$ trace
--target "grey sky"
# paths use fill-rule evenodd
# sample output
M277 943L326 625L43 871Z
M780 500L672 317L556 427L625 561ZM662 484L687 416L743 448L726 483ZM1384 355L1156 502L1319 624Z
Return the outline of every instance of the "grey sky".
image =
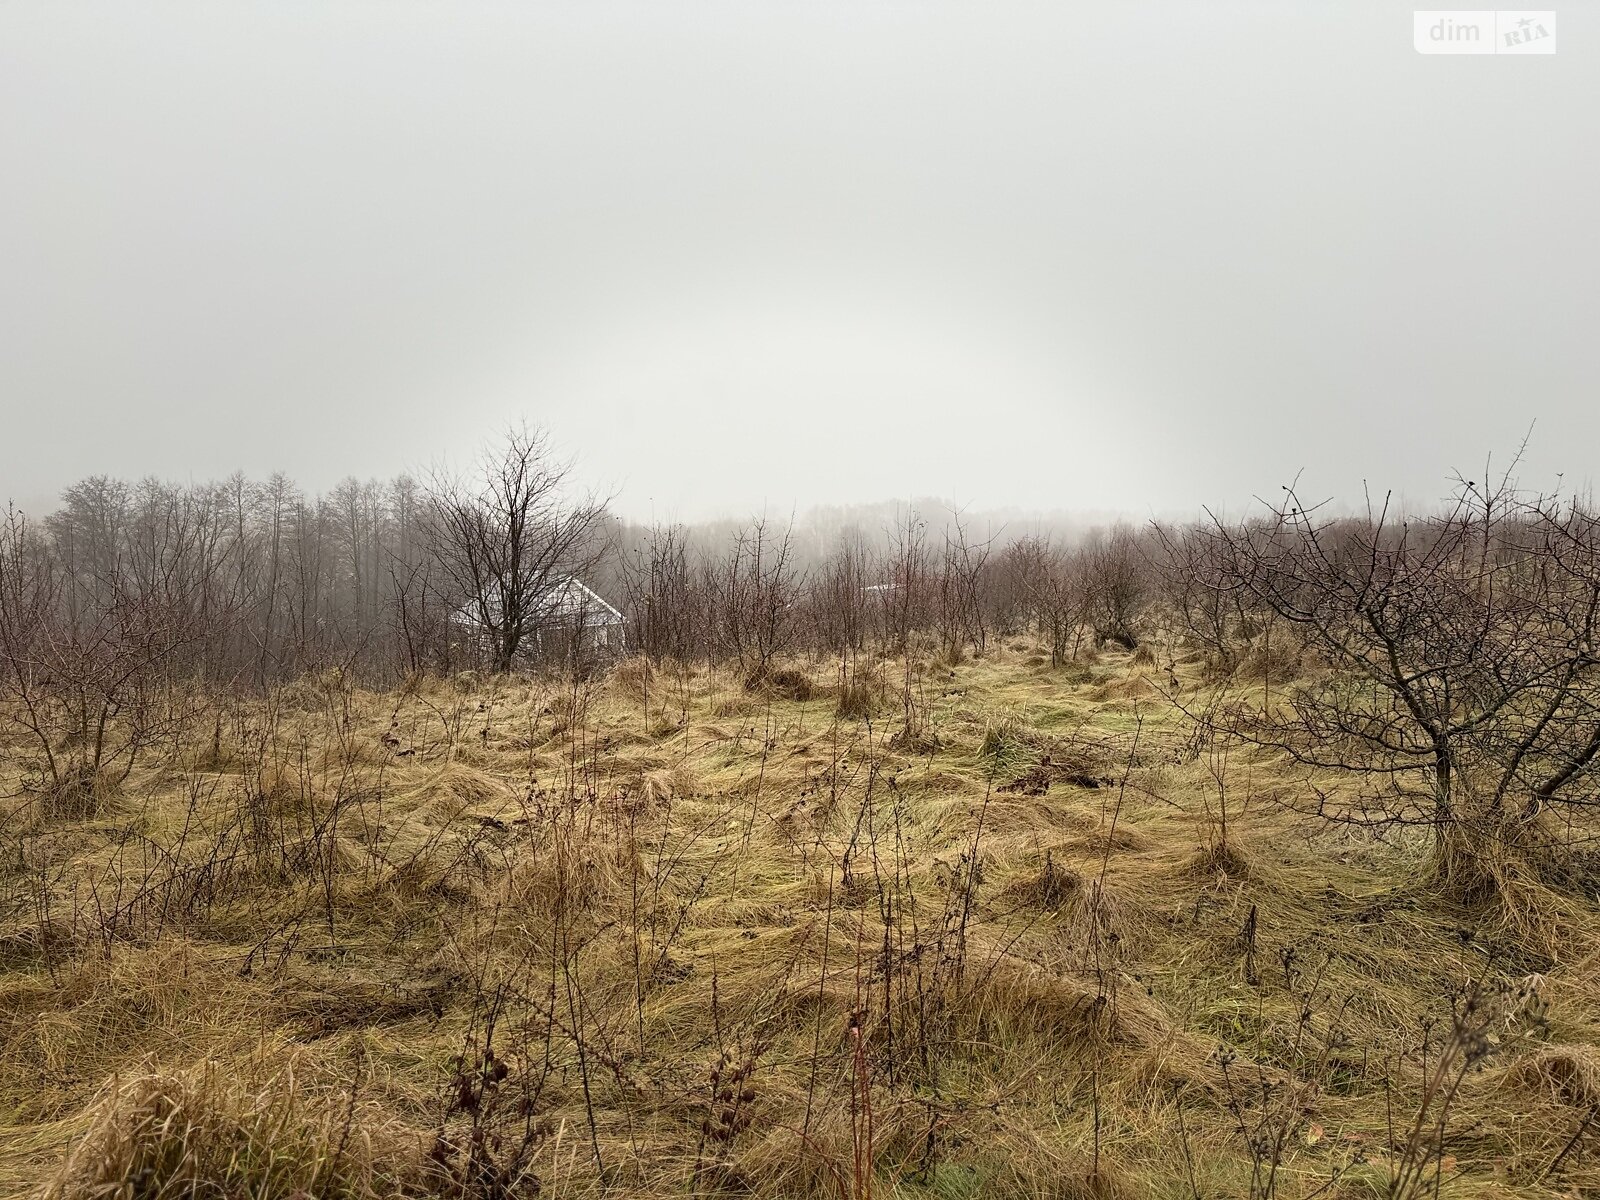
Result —
M1301 467L1312 491L1349 493L1364 477L1423 499L1537 422L1527 477L1589 480L1600 441L1596 328L1600 5L1562 6L1556 56L1423 57L1411 48L1411 6L1334 2L1043 4L652 0L643 4L11 3L0 9L0 493L33 500L91 472L195 478L282 468L310 487L461 459L511 419L545 423L631 515L686 516L935 493L983 506L1180 511L1273 490Z

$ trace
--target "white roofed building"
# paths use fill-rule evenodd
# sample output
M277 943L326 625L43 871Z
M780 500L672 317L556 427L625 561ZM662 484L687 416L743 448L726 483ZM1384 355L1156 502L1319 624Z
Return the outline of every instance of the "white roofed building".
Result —
M610 657L621 653L626 647L625 619L621 611L576 577L566 576L545 590L530 608L518 657L534 661L576 651ZM450 621L453 630L475 641L490 642L499 637L502 627L502 607L500 595L493 594L470 601L451 612Z

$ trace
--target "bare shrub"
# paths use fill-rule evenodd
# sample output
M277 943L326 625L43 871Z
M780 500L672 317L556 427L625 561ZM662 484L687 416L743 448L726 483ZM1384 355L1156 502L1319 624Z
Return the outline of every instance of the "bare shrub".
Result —
M762 517L735 534L721 559L706 564L705 573L716 619L714 633L723 652L738 663L746 688L761 688L778 657L791 649L799 632L799 605L804 578L795 563L792 526L777 534Z
M175 685L182 679L173 666L177 651L201 636L186 606L193 596L190 588L165 578L146 587L115 572L108 578L80 576L74 564L57 561L19 512L12 508L0 528L0 715L21 729L35 753L44 815L69 818L91 815L100 801L126 779L143 753L182 722L194 698Z
M1137 646L1139 621L1148 597L1147 571L1134 532L1119 525L1108 533L1099 532L1079 550L1075 567L1080 575L1088 618L1097 639L1102 642L1112 642L1132 651Z

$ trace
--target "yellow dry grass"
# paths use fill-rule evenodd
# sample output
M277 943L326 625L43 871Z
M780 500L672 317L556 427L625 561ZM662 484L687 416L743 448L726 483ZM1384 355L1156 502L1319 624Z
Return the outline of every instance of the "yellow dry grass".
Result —
M0 768L6 852L0 934L0 1193L57 1197L490 1195L1008 1197L1389 1196L1418 1150L1413 1124L1457 1006L1474 995L1489 1031L1448 1112L1424 1194L1465 1197L1600 1195L1600 1128L1575 1136L1600 1099L1600 921L1592 898L1529 892L1537 923L1457 906L1417 885L1425 846L1312 824L1275 803L1307 785L1267 757L1236 752L1227 763L1228 832L1219 838L1215 775L1167 698L1169 672L1118 654L1057 672L1030 646L941 669L918 684L927 735L905 740L897 688L845 693L825 664L810 687L749 692L732 676L631 662L591 683L414 679L401 694L368 694L331 675L215 711L80 819L46 818L29 803L19 759ZM1179 664L1179 687L1198 686L1203 664Z

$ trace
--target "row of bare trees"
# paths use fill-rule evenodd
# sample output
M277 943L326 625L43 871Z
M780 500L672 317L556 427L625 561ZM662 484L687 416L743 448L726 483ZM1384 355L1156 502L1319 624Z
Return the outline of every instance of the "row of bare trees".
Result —
M836 660L847 674L861 655L954 661L1024 635L1059 666L1091 647L1157 642L1171 668L1182 656L1223 687L1241 665L1260 666L1261 689L1234 689L1207 709L1206 721L1301 764L1308 774L1300 802L1335 821L1435 828L1442 871L1482 871L1491 845L1508 861L1540 856L1555 824L1600 808L1600 519L1588 504L1521 491L1506 475L1495 485L1463 482L1434 512L1398 514L1381 503L1353 516L1303 502L1294 489L1251 519L1103 530L1066 544L1041 536L976 535L957 514L938 528L908 510L883 529L842 529L825 548L796 524L762 519L713 534L683 526L634 529L612 520L602 499L578 494L543 435L515 430L465 476L342 486L309 498L283 478L184 487L93 478L66 491L59 510L37 521L10 510L0 528L0 713L33 749L38 775L65 796L123 774L183 713L195 686L257 688L332 666L380 683L417 671L510 670L531 661L555 623L577 621L579 635L561 640L565 667L584 666L586 614L572 611L570 580L586 581L622 609L626 621L607 641L655 659L731 664L750 688L763 686L795 656Z
M1041 537L975 540L958 517L942 535L931 536L926 521L912 511L875 537L848 530L828 553L802 561L794 528L759 519L706 546L684 527L658 527L640 532L618 558L619 586L636 649L653 658L736 662L752 686L766 678L780 658L797 654L853 659L868 652L944 657L948 661L985 653L996 639L1035 635L1048 643L1053 663L1063 664L1085 646L1107 642L1134 647L1160 589L1156 538L1124 528L1095 535L1070 548Z
M37 621L49 617L54 635L73 636L98 623L122 620L130 610L163 615L176 624L184 667L207 676L261 684L361 656L392 629L401 596L418 594L416 573L426 562L427 494L409 478L386 485L349 480L322 497L307 496L280 474L256 484L237 475L219 484L173 485L150 479L133 485L97 476L67 489L57 510L32 522L13 512L9 532L11 585L28 580Z
M1418 825L1434 832L1433 869L1455 894L1505 894L1530 877L1600 886L1600 857L1588 852L1600 811L1600 514L1584 500L1524 491L1506 474L1493 484L1461 481L1444 503L1421 513L1400 513L1383 501L1353 515L1304 501L1295 488L1244 521L1213 516L1185 525L1103 531L1067 547L1039 537L976 541L957 519L936 539L913 514L875 541L851 536L803 567L793 553L793 532L758 521L736 534L722 552L692 550L687 530L652 530L635 546L624 589L641 649L654 657L734 660L753 685L785 654L834 655L846 663L865 652L956 658L1022 634L1038 640L1058 666L1090 647L1155 643L1168 664L1191 663L1187 686L1168 673L1180 702L1213 730L1273 752L1303 771L1287 802L1320 818L1382 830Z
M36 521L9 507L0 522L0 721L25 743L39 784L69 806L126 777L142 752L176 726L207 689L256 689L331 668L382 683L410 672L478 666L505 671L568 606L562 585L591 571L608 532L604 503L567 487L568 471L538 434L516 431L464 477L439 473L424 485L403 478L387 485L345 482L323 497L308 497L279 475L257 485L237 476L218 484L184 486L93 478L67 489L57 510Z
M574 579L612 597L627 619L604 639L608 656L621 645L656 657L734 663L750 687L761 685L792 654L854 658L870 650L953 658L986 651L993 639L1033 631L1049 636L1054 659L1063 662L1086 637L1133 643L1150 576L1139 537L1122 530L1069 550L1040 538L976 539L958 517L940 531L910 512L883 531L846 530L825 550L796 526L762 519L715 534L683 527L631 530L612 519L602 498L579 494L543 434L517 429L464 475L365 484L349 480L322 496L308 496L281 475L256 484L237 476L216 484L184 485L92 478L67 489L57 510L37 520L9 510L0 547L0 713L34 745L42 776L64 794L127 774L140 753L195 702L196 687L254 690L330 668L380 685L415 672L509 671L555 655L563 667L593 666L597 645L584 632L591 614L573 609ZM576 635L550 637L561 623L578 625Z
M861 653L869 644L901 651L923 636L948 657L984 652L992 638L1035 629L1049 635L1055 658L1065 658L1088 624L1096 636L1132 645L1149 581L1139 538L1124 529L1070 552L1041 538L975 538L957 517L948 531L931 532L922 516L906 513L888 529L844 531L826 551L792 526L761 519L720 536L682 527L634 531L610 518L603 500L573 491L568 468L539 433L514 431L468 475L342 484L323 496L308 496L280 474L257 484L237 475L217 484L185 485L92 478L67 489L57 510L37 520L11 514L3 578L5 655L13 692L22 675L61 677L67 652L154 658L171 674L253 689L334 666L380 682L414 671L509 670L525 660L539 630L551 624L563 581L577 577L627 610L627 642L653 656L734 660L756 681L795 651Z

